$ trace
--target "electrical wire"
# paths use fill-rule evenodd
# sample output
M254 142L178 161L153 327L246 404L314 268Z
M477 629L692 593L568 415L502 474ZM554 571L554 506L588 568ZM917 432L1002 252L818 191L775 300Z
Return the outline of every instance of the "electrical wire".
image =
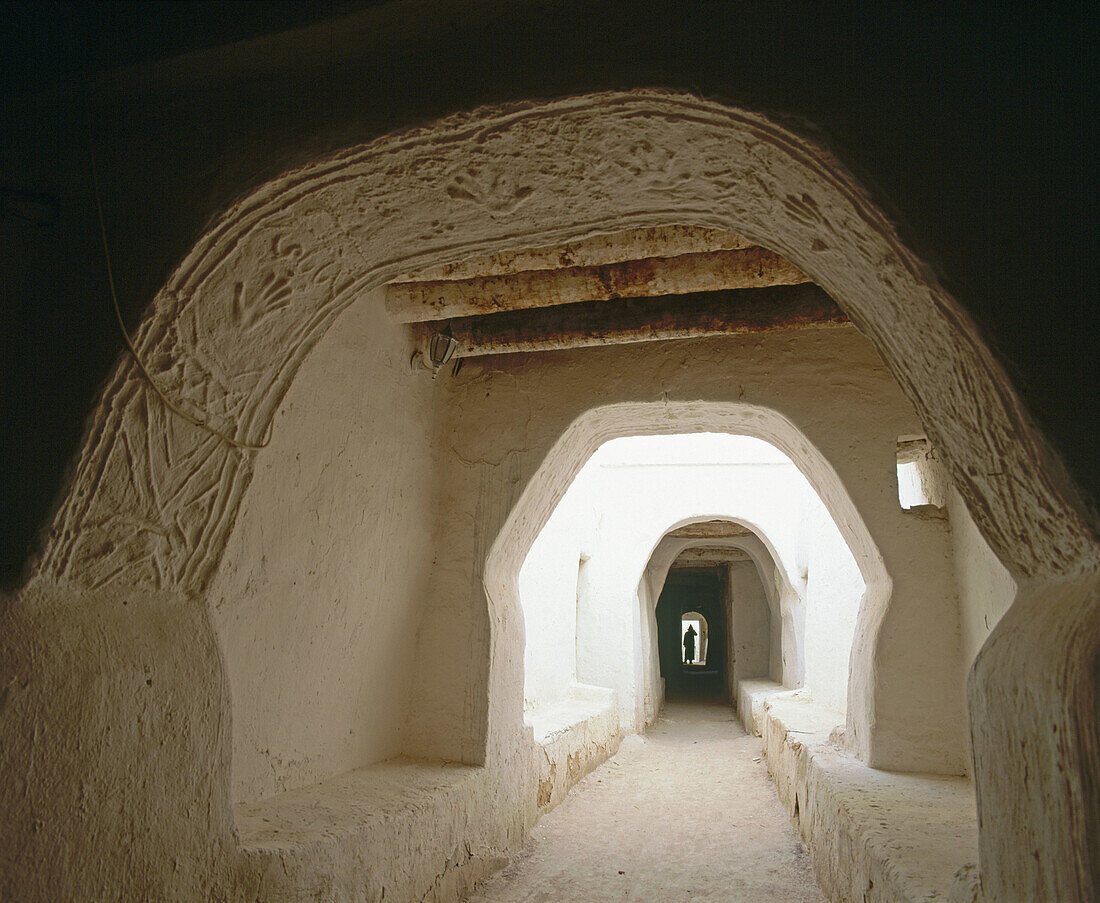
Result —
M116 320L126 347L142 375L156 395L168 410L192 425L210 433L232 447L247 451L256 451L266 447L271 441L272 425L269 424L266 438L259 444L243 442L236 439L183 409L169 398L153 378L135 347L125 326L117 296L105 225L97 167L88 115L88 136L94 192L112 304Z

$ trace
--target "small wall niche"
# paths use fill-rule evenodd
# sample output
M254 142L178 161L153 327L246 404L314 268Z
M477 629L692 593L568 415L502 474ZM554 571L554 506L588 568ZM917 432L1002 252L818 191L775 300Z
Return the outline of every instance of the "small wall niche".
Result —
M925 435L902 435L897 440L897 475L899 503L903 509L921 513L942 515L946 507L949 484L946 471Z

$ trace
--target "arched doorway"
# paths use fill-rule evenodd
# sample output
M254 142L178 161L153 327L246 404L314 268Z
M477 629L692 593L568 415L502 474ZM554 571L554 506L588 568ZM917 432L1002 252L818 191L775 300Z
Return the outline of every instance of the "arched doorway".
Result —
M1080 882L1087 866L1077 813L1095 811L1085 784L1060 779L1088 771L1097 626L1094 598L1097 549L1087 516L974 328L927 268L900 242L888 220L823 150L762 117L692 97L642 92L581 98L480 113L372 144L278 178L243 200L204 236L155 301L136 341L155 378L237 442L229 445L204 428L170 422L130 360L121 364L106 388L32 583L16 608L52 635L48 616L85 591L131 601L205 599L259 462L248 446L259 445L305 357L351 301L410 267L458 260L468 254L571 239L633 226L683 224L735 228L783 254L832 293L872 342L913 402L984 535L1023 588L1020 597L981 655L971 682L974 740L990 888L1019 887L1043 867L1009 853L1023 836L1052 863L1073 861ZM485 569L490 598L483 596L481 565L514 497L493 482L533 472L530 449L546 450L553 438L544 434L521 448L465 461L503 467L499 476L481 474L487 509L478 492L456 503L476 529L450 537L446 560L466 563L427 595L453 601L456 572L462 601L440 606L423 630L424 652L454 688L405 732L418 750L468 761L501 761L516 732L495 714L510 709L518 624L502 588ZM202 777L211 833L232 846L224 673L213 631L204 613L190 612L194 633L179 647L203 677L200 701L177 716L174 729L193 752L187 769ZM860 642L904 653L905 624L864 623ZM147 816L150 851L170 845L178 827ZM130 713L137 704L128 692L103 684L105 710ZM179 666L162 677L190 700L195 696L191 669ZM859 723L886 726L895 707L867 702ZM646 158L645 147L673 147L681 156L673 169ZM1043 809L1055 827L1053 840L1024 814ZM1064 879L1047 867L1040 878L1056 897ZM883 761L898 750L874 751L875 736L855 738ZM477 655L445 654L459 636ZM46 709L57 688L47 680L38 689ZM79 738L84 727L62 721L57 732ZM1014 733L1028 736L1035 751L1022 755ZM139 642L128 635L103 660ZM575 160L600 160L578 177ZM22 722L11 729L19 736L34 735ZM90 786L92 796L114 790L105 784ZM407 351L386 346L395 363Z
M865 657L849 676L849 657L859 611L888 603L890 580L869 529L842 490L835 472L790 423L772 413L733 405L618 405L590 411L569 430L597 430L598 451L576 464L576 444L564 435L531 482L556 485L562 474L555 467L577 468L567 487L530 540L526 497L512 513L518 527L505 526L487 561L487 587L513 587L525 630L523 716L544 722L537 711L576 691L576 685L604 687L617 693L623 725L637 731L652 718L663 694L658 679L669 671L679 640L659 643L655 611L673 560L659 562L653 554L667 536L691 545L680 533L708 535L716 524L760 545L770 563L767 579L781 586L775 605L777 671L798 687L808 677L820 699L836 698L837 724L844 722L847 698L866 685ZM849 561L851 581L828 575L808 621L847 626L847 635L807 643L806 586L817 587L817 566L808 585L805 576L815 547L828 559ZM723 589L707 606L719 663L726 659L728 600ZM704 680L714 698L731 698L735 691L724 668L708 669ZM806 533L805 524L823 520L821 532ZM707 428L723 427L743 435L711 434ZM502 570L510 561L519 574L509 577ZM776 446L792 449L797 465ZM670 658L658 662L658 645ZM895 518L893 505L881 513ZM669 615L674 621L688 606Z
M662 677L665 681L665 699L709 699L729 702L723 641L727 632L725 576L719 568L679 568L669 573L656 608L657 634Z

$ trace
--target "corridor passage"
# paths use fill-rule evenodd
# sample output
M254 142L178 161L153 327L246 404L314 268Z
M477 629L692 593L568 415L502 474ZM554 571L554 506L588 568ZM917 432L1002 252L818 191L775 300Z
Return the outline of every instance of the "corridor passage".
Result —
M761 756L759 739L745 734L728 705L670 702L647 734L625 740L618 754L579 783L567 800L540 820L525 850L503 870L488 879L467 899L473 903L583 903L618 901L725 903L731 901L782 903L815 903L824 899L814 879L809 858L780 803Z

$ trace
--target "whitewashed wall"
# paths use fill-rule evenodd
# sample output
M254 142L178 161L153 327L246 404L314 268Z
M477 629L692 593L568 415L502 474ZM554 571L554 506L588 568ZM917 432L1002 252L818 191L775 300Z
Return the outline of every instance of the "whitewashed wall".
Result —
M399 754L408 708L420 608L426 593L434 519L432 459L423 424L431 421L431 384L409 372L403 334L387 321L378 304L367 302L348 309L317 352L304 364L282 406L272 440L256 472L210 590L211 610L228 673L233 715L232 791L235 802L253 801Z
M730 604L729 660L732 664L727 674L731 699L737 700L737 685L741 680L768 677L770 668L771 627L773 622L757 565L752 561L730 562L728 567Z
M527 639L525 651L525 707L528 711L559 702L580 684L612 689L623 716L632 723L658 692L652 645L655 641L654 609L659 587L641 605L636 587L660 537L684 521L732 517L756 528L797 591L782 598L788 608L812 606L814 611L788 611L784 620L801 635L785 638L797 661L787 671L802 678L815 696L844 711L852 637L864 585L854 558L809 482L783 454L763 441L741 436L699 433L695 435L623 438L606 443L585 465L538 537L520 570L519 585ZM578 595L578 562L585 559L582 591Z

